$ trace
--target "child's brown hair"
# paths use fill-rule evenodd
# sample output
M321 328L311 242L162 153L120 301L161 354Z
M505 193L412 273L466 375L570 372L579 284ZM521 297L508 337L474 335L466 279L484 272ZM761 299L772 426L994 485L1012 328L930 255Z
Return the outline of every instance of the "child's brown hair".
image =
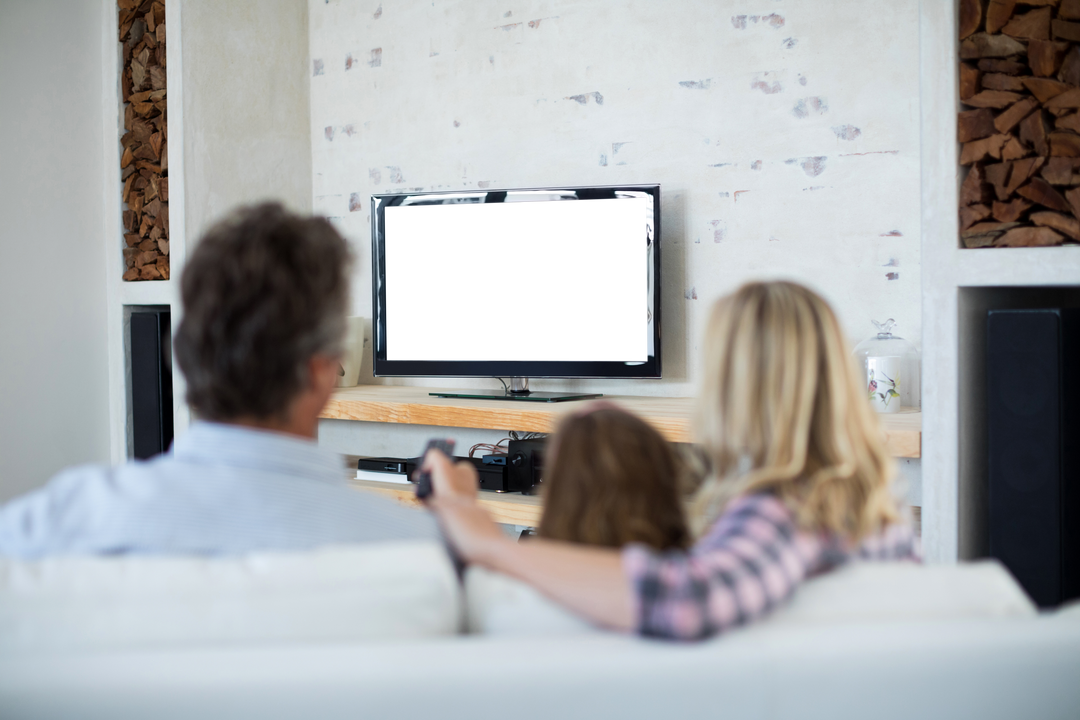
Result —
M561 421L553 440L544 476L545 507L538 535L550 539L609 547L620 547L628 543L642 543L659 550L686 548L690 540L677 483L678 466L671 446L656 430L639 418L610 404L596 404L585 411L571 415Z

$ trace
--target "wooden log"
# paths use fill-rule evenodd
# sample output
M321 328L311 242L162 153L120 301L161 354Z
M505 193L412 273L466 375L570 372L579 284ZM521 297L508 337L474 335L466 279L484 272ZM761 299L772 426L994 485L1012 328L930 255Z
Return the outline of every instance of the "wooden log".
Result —
M977 31L982 21L982 4L981 0L960 0L959 5L959 37L961 40L971 35Z
M994 126L998 133L1007 133L1022 120L1038 107L1037 101L1033 98L1029 97L1025 97L998 115L994 120Z
M163 139L161 133L160 132L150 135L149 143L154 155L154 159L159 159L160 157Z
M1044 106L1047 110L1057 115L1061 115L1075 109L1080 108L1080 88L1074 88L1058 95L1046 102Z
M152 146L148 143L136 146L133 154L134 158L154 161L158 160L158 155L154 152Z
M1043 7L1020 15L1016 15L1003 27L1001 32L1014 38L1032 40L1046 40L1050 39L1051 19L1051 7Z
M157 241L158 248L160 253L165 256L169 256L169 240L160 237Z
M1050 157L1042 169L1041 175L1046 181L1054 185L1068 185L1072 184L1073 175L1079 161L1064 157Z
M1080 133L1080 113L1074 113L1072 114L1059 117L1055 120L1054 125L1056 129L1063 130L1069 130Z
M983 76L981 80L981 87L987 90L1005 91L1012 92L1021 93L1025 91L1025 85L1023 81L1031 78L1023 78L1016 76L999 73L990 73Z
M1016 0L990 0L989 4L986 11L986 25L985 29L987 33L997 33L1006 25L1012 16L1015 8Z
M993 113L987 107L975 110L960 112L958 116L958 141L964 143L983 138L995 134L995 126Z
M139 250L144 252L155 251L157 248L156 242L148 238L143 240L136 246Z
M1042 247L1059 245L1063 244L1063 237L1048 227L1029 227L1015 228L1004 233L993 242L993 247Z
M985 204L991 202L992 192L985 181L982 167L977 165L971 168L961 186L960 193L960 202L962 206L977 204Z
M1055 38L1076 42L1080 42L1080 23L1057 19L1052 22L1052 31Z
M134 281L139 279L139 269L131 267L127 270L126 270L122 277L123 281Z
M1058 17L1061 19L1072 20L1076 20L1080 19L1080 0L1062 0L1058 9Z
M965 231L961 232L961 240L963 245L968 248L977 247L986 247L992 245L995 240L1009 230L1017 227L1019 223L980 223Z
M1060 70L1057 75L1058 80L1072 86L1080 86L1080 47L1075 46L1068 51L1063 60Z
M981 71L975 66L968 63L960 62L959 85L959 90L961 101L973 96L979 91L980 83ZM998 75L1004 75L999 72Z
M136 232L131 232L124 235L125 243L128 248L136 248L141 240L141 238Z
M1007 60L987 58L978 60L978 69L984 72L1000 73L1014 75L1027 75L1031 72L1027 64L1011 60Z
M1045 160L1042 156L1017 160L1012 162L1007 184L1005 186L1005 197L999 197L999 200L1006 200L1011 195L1040 169Z
M157 254L156 250L141 250L140 248L138 254L136 255L135 266L140 267L154 263L158 254Z
M162 280L167 280L170 278L170 269L169 265L167 265L158 268ZM165 26L159 26L160 28Z
M1042 77L1052 77L1061 66L1065 54L1069 48L1069 43L1033 40L1028 42L1028 63L1034 75Z
M1065 198L1041 177L1035 177L1026 185L1015 191L1020 195L1039 205L1062 212L1071 212L1071 207Z
M1069 204L1072 214L1080 219L1080 188L1073 188L1064 192L1064 196Z
M963 231L968 229L976 223L989 217L991 213L991 208L985 205L978 204L960 208L959 214L960 220L960 230Z
M141 118L134 118L132 122L131 131L132 136L141 144L148 141L153 131L153 127L151 123Z
M988 57L1007 58L1023 54L1027 49L1024 44L1006 35L991 35L984 32L974 34L961 41L960 48L960 59L990 58ZM1047 41L1030 41L1034 42L1049 42Z
M134 175L130 175L124 182L122 193L122 202L126 203L128 202L133 185Z
M1056 96L1070 89L1070 85L1050 78L1023 77L1019 79L1024 87L1033 94L1040 103L1044 103Z
M162 206L160 199L154 199L146 204L144 210L145 214L152 218L157 216Z
M1047 134L1044 117L1042 112L1033 112L1020 123L1020 139L1025 143L1032 147L1038 155L1049 155L1049 146L1047 142Z
M1000 109L1014 104L1023 97L1019 93L996 90L985 90L964 101L964 104L974 107L981 108L991 108Z
M129 210L124 210L122 213L122 225L129 234L133 231L134 219L134 214Z
M1017 198L1008 203L994 201L992 209L992 215L995 220L1002 223L1011 223L1015 222L1031 207L1031 203L1021 198Z
M144 280L155 280L162 279L162 275L156 265L144 265L140 270L140 278Z
M159 188L159 196L163 202L167 202L169 198L168 197L168 177L162 177L160 181Z
M152 88L156 90L165 89L166 87L166 72L164 68L154 65L149 68L150 83Z
M1048 135L1051 156L1075 158L1080 156L1080 135L1067 131L1058 131L1056 130Z
M1005 191L1007 182L1013 162L1004 162L1002 163L991 164L984 167L984 173L986 181L993 186L995 194L998 200L1003 201L1008 201L1010 193Z
M1009 135L998 136L1008 138L1005 144L1002 148L1000 154L1001 159L1006 161L1018 159L1026 156L1030 154L1031 150L1014 136Z
M1002 147L1004 143L999 139L1008 136L996 135L961 145L959 164L963 166L971 165L984 160L989 157L1000 160Z
M134 156L130 147L125 147L121 159L121 168L125 168L133 162Z
M162 146L160 156L160 169L162 173L167 172L168 168L168 145L167 141L162 143Z
M1080 240L1080 220L1070 215L1047 211L1033 213L1030 218L1036 225L1041 226L1049 227L1075 240Z

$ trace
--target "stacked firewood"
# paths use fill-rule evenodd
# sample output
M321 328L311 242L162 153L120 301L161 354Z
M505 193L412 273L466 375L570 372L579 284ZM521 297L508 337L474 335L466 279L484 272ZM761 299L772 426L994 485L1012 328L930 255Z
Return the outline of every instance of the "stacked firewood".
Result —
M165 16L163 0L119 0L119 37L123 47L121 85L125 132L121 138L122 152L121 160L124 238L126 246L123 251L126 265L124 281L169 279L168 155L167 146Z
M1048 246L1080 241L1080 0L960 0L960 101L969 108L959 112L958 137L961 147L960 164L970 168L960 191L960 231L964 247Z

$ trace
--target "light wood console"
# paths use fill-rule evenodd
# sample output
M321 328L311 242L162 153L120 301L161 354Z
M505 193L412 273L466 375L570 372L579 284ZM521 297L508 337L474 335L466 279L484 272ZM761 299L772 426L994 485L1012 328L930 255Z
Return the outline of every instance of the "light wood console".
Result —
M435 388L367 385L337 390L323 412L322 417L330 419L529 432L551 432L561 415L581 407L580 402L538 403L513 401L436 398L428 396ZM691 442L692 398L605 396L606 400L614 402L641 416L670 440L677 442ZM480 500L498 523L533 526L538 525L543 504L539 497L510 493L481 492ZM888 448L894 457L919 458L921 453L921 412L908 410L896 414L880 416ZM388 497L408 506L419 507L412 485L352 480L353 487ZM355 457L350 464L355 469Z
M581 407L577 402L550 403L492 400L478 400L429 397L434 388L362 385L336 391L322 413L323 418L344 420L529 432L551 432L562 415ZM692 442L691 421L693 410L693 398L622 396L611 395L604 398L637 414L654 426L668 439L675 442ZM880 415L888 449L894 457L919 458L921 453L921 412L908 410L895 414Z

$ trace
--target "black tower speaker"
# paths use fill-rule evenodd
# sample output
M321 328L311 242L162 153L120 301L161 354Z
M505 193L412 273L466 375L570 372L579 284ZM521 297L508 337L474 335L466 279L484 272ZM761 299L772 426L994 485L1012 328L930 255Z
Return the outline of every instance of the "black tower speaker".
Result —
M1080 351L1080 310L1049 309L1045 310L997 310L988 312L987 331L989 518L989 554L1003 562L1039 607L1054 606L1080 595Z
M168 310L156 311L133 311L130 318L132 425L133 454L135 458L145 459L167 450L173 439L170 314Z

